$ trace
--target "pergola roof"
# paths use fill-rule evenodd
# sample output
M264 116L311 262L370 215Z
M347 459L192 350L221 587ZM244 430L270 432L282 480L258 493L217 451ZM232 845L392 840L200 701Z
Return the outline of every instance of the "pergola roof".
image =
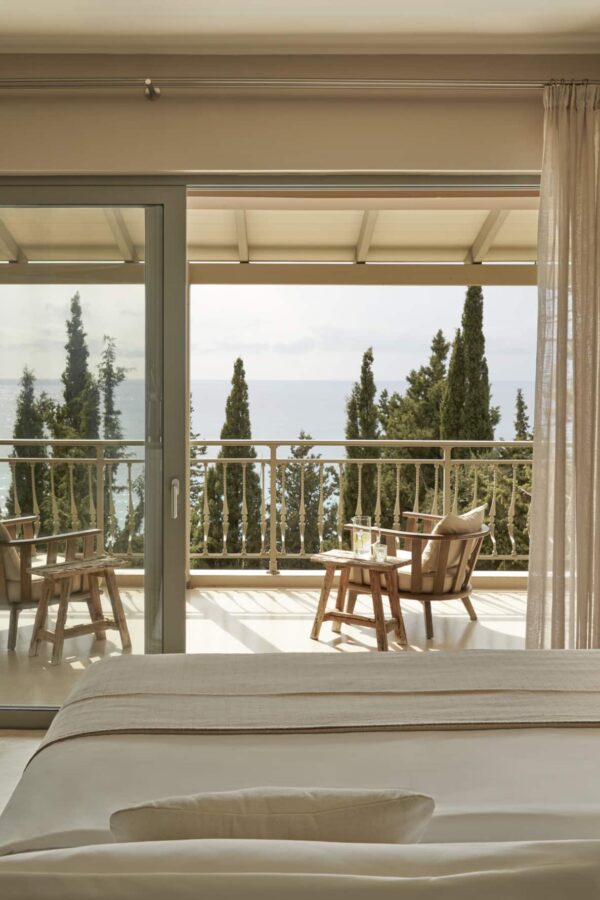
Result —
M537 196L477 195L462 196L332 197L217 196L192 194L189 199L188 226L188 255L190 262L266 262L427 263L532 262L536 260ZM34 208L5 208L0 210L0 262L138 262L144 260L144 213L142 209L58 208L42 210Z

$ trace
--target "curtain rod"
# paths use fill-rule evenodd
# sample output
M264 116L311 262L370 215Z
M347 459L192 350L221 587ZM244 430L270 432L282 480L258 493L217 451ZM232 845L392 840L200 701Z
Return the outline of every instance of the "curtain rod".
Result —
M18 91L22 90L41 91L86 91L139 89L148 100L159 99L163 88L208 90L217 89L331 90L400 90L404 89L467 90L541 90L547 85L556 82L539 80L495 80L376 78L316 78L230 77L168 76L158 78L122 76L112 77L98 76L94 77L0 77L0 91ZM583 80L572 82L576 84L600 83L596 81Z

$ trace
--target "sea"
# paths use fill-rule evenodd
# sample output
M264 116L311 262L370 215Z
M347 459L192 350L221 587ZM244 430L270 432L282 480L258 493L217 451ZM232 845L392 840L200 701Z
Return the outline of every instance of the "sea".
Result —
M253 437L259 440L287 440L297 437L302 430L317 440L343 440L345 427L345 402L352 388L352 382L341 380L255 380L248 383L251 420ZM193 408L192 431L201 439L218 439L223 425L225 404L231 383L226 380L191 380L191 391ZM142 380L128 379L118 387L117 404L120 411L124 439L137 440L144 438L144 384ZM500 407L501 419L495 435L500 439L511 439L514 435L514 411L517 388L521 388L533 417L534 384L530 382L498 381L492 384L492 402ZM17 380L0 380L0 439L10 441L13 431L19 385ZM61 398L62 384L59 380L38 379L37 391L47 393L50 398L57 400ZM3 508L9 484L9 472L7 463L0 463L0 508ZM404 381L378 382L378 389L403 392L406 386ZM11 451L10 443L0 446L0 457L6 457ZM259 448L258 456L265 455Z

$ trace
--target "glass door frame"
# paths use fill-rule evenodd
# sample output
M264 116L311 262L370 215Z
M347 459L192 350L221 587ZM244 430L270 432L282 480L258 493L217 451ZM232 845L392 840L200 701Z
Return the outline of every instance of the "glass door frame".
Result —
M187 554L189 418L187 265L186 254L186 185L179 180L127 178L45 178L0 178L0 207L140 207L145 209L146 367L145 391L146 415L145 451L147 460L146 533L148 544L161 549L145 566L150 608L146 608L145 653L185 653L185 599ZM56 707L0 707L0 728L46 728L56 712ZM179 488L178 494L173 488L177 481Z

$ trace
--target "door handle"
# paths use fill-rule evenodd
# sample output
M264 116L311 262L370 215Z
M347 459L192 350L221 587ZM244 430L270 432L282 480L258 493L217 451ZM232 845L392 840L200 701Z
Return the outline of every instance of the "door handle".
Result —
M172 478L170 487L171 493L171 518L175 520L178 518L179 495L180 489L180 483L178 478Z

